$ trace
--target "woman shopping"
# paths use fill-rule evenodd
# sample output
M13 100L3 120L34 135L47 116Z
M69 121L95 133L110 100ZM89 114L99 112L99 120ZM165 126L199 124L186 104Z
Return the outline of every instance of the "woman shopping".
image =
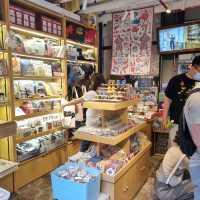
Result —
M87 92L81 97L77 99L71 100L73 101L63 103L62 107L74 105L82 103L86 101L90 101L94 99L97 95L97 93L96 91L99 86L101 86L101 84L105 83L105 81L102 75L97 73L96 73L92 75L90 82L89 91ZM86 114L86 126L89 127L100 127L101 125L101 113L99 110L91 109L87 109ZM81 151L82 151L86 150L85 145L82 144ZM84 142L84 144L86 143L90 144L90 142Z

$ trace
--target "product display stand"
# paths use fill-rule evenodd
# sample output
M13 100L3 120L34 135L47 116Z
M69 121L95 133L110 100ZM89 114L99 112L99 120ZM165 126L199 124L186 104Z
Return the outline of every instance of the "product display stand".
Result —
M147 178L149 173L150 165L150 154L151 144L149 141L142 150L135 156L114 176L109 176L103 173L102 180L102 186L101 191L110 195L111 200L133 199L133 198L142 186ZM82 140L85 140L93 142L97 144L97 154L100 154L101 144L115 145L119 145L126 153L130 153L130 147L131 143L130 140L130 136L134 135L137 131L142 131L149 135L148 131L151 131L149 123L143 122L145 123L140 124L117 136L111 136L113 137L105 136L98 136L91 134L82 133L78 131L75 134L75 138ZM117 102L88 102L84 103L84 107L86 108L102 110L103 122L103 128L104 126L104 122L109 119L112 119L113 116L118 117L123 120L124 123L128 123L128 107L138 103L138 100L131 100L133 101Z
M98 70L98 45L96 41L94 44L88 44L67 38L67 23L69 23L71 19L65 17L61 14L55 13L30 1L20 0L11 1L3 0L0 3L0 8L2 12L0 12L0 57L1 61L0 66L2 66L2 60L5 61L7 69L6 73L2 74L0 72L0 120L6 121L10 124L10 121L16 121L17 125L25 120L31 120L37 117L44 117L45 115L62 114L61 109L56 107L55 109L50 108L36 112L32 112L24 114L22 113L18 114L17 109L28 103L32 103L32 105L37 101L46 101L54 99L58 100L67 95L67 62L74 62L78 64L91 64L96 67L96 73ZM80 141L76 140L71 141L68 145L68 137L66 137L63 144L48 151L20 162L18 169L14 174L7 176L0 180L0 185L10 191L15 191L38 178L46 174L60 165L66 162L68 154L70 155L75 153L79 148ZM27 53L27 48L23 47L25 51L19 51L19 48L22 48L20 41L24 39L31 39L38 38L49 42L51 46L56 45L65 47L69 44L86 51L91 49L94 50L95 54L94 60L69 60L67 57L67 53L65 52L63 57L56 56L52 53L49 54L49 49L46 54L37 53L41 51L41 46L36 53L31 51ZM13 161L18 161L17 150L17 146L22 143L41 137L45 137L58 131L64 131L62 125L38 131L25 135L19 133L19 125L17 128L17 135L0 139L0 158ZM40 96L36 95L30 96L28 95L16 97L16 82L21 82L23 87L23 81L43 82L48 85L50 83L58 83L61 87L62 91L59 93L57 89L55 94ZM41 67L45 70L45 74L48 70L47 65L50 65L55 62L60 63L62 71L61 70L62 75L54 75L52 69L52 76L40 75L40 73L28 74L15 72L19 67L15 62L13 65L13 59L29 60L34 61L41 61L46 64L46 66ZM5 46L6 32L12 33L16 33L18 36L16 48L13 49L14 43ZM76 22L72 22L86 29L91 29L91 27ZM52 33L49 32L49 23L52 23ZM40 17L40 20L34 22L33 17ZM25 72L33 73L33 69L31 68ZM57 28L57 33L54 32L57 25L62 29ZM30 50L34 45L29 45L28 50ZM30 24L35 22L35 28ZM5 135L5 132L0 133L0 135ZM46 22L46 32L44 28ZM44 47L47 48L48 44ZM37 65L41 65L41 62Z
M49 172L66 161L67 157L67 136L63 144L53 149L24 161L20 162L19 168L14 175L14 187L15 191L16 191L23 186ZM16 74L12 71L12 82L19 81L42 81L46 83L57 83L61 85L62 89L62 96L58 95L52 95L41 97L36 96L29 98L21 98L15 99L14 106L14 119L19 122L23 120L30 119L37 117L42 117L46 115L57 114L63 115L61 109L55 109L46 111L36 112L30 114L22 115L16 115L16 108L22 105L26 102L32 102L40 100L48 100L55 99L59 100L65 95L65 91L64 82L65 76L48 76ZM48 39L55 42L59 45L64 45L65 41L65 35L64 31L60 37L52 34L28 28L14 24L10 24L10 30L27 37L36 37L44 39ZM60 63L63 75L65 68L65 57L62 58L54 56L44 56L35 54L25 53L20 53L12 51L11 54L11 59L16 57L22 59L33 60L37 60L50 63L56 62ZM46 136L55 132L64 130L62 126L57 126L57 127L46 130L36 134L32 134L28 136L16 136L16 145L39 137ZM37 6L37 11L42 14L51 16L57 18L62 24L63 16L54 16L54 13L50 13L49 11L45 11L41 8ZM26 2L25 6L34 10L35 10L31 3ZM21 1L17 1L14 3L22 3Z
M14 138L16 134L16 123L12 119L12 101L11 80L11 70L9 56L9 50L5 43L6 34L8 30L9 23L8 22L8 5L6 0L0 2L0 7L2 15L0 21L0 65L1 69L0 82L0 186L13 193L14 188L13 177L13 173L17 167L17 163L15 163L15 145Z

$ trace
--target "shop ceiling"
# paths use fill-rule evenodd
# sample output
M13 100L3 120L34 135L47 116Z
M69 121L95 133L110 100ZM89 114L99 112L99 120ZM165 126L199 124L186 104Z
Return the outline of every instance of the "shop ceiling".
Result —
M118 11L124 10L137 9L147 7L154 6L154 12L157 13L165 12L167 10L160 4L159 0L95 0L82 0L82 4L85 1L87 1L87 6L86 8L79 11L79 13L86 13L84 14L95 13L100 14L101 17L99 19L100 22L104 22L111 21L112 19L112 13ZM188 8L196 7L200 6L200 0L163 0L164 3L166 3L171 11L176 10L184 10Z
M95 0L82 0L82 2L87 1L87 5L86 9L80 11L80 13L92 13L113 12L121 10L132 9L144 8L145 7L154 6L155 8L155 12L157 13L165 11L165 10L158 0ZM183 9L183 10L187 8L192 7L200 6L200 0L163 0L164 3L168 4L171 10Z
M124 10L137 9L147 7L154 6L155 10L154 8L155 13L160 13L165 11L165 8L160 4L159 0L45 0L27 0L33 2L31 3L41 4L41 7L42 6L54 9L55 13L57 11L62 14L71 18L78 20L80 20L79 16L71 12L65 11L57 6L53 8L52 7L52 3L69 3L69 2L73 3L78 1L80 5L82 5L78 11L79 14L87 14L94 13L100 15L100 21L104 22L106 17L107 18L111 18L111 13L118 11ZM187 8L195 7L200 6L200 0L161 0L169 6L170 10L183 10ZM110 19L108 19L105 21L110 21ZM50 3L46 1L50 1L51 3Z

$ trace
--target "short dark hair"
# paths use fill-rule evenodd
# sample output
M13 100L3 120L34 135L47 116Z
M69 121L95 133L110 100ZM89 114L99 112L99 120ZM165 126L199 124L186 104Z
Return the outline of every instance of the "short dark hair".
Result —
M195 56L192 62L192 66L195 67L199 67L200 65L200 54L199 56Z
M91 83L93 87L92 89L95 90L97 90L98 87L102 85L101 84L105 83L105 80L102 74L96 73L92 75L91 79Z

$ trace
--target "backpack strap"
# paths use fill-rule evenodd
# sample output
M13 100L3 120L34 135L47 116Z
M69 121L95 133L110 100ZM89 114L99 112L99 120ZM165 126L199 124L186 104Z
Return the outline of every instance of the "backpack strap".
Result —
M188 97L193 94L194 94L198 92L200 92L200 88L196 88L194 89L190 92Z
M176 171L179 167L182 162L186 156L184 153L180 158L175 166L171 172L168 178L167 179L166 184L168 185L171 179L174 175Z
M193 141L191 137L191 136L187 123L184 111L183 109L180 119L178 132L180 139L180 145L179 145L183 153L187 155L187 157L191 157L196 150L196 146ZM186 102L189 97L191 97L189 96L198 92L200 92L200 88L194 88L189 94L186 100Z

